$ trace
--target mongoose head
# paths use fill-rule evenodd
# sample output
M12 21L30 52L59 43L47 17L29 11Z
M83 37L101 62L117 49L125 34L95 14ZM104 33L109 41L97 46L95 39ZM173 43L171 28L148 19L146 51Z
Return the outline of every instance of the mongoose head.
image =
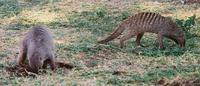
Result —
M173 37L168 37L171 38L173 40L182 47L185 47L185 36L182 28L178 26L177 25L177 24L172 21L171 17L167 17L166 20L167 20L170 27L168 28L172 28L169 30L172 30L168 32L171 32L169 34Z
M177 42L181 47L185 47L185 36L183 30L182 32L182 28L178 28L176 31L175 37L177 41Z
M29 58L29 64L31 71L31 72L38 73L39 69L42 68L43 63L41 55L37 53L35 53L30 57Z

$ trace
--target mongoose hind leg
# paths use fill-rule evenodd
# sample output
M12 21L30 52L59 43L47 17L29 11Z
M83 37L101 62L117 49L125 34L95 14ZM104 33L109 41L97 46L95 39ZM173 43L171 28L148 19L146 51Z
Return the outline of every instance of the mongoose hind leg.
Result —
M42 68L45 69L46 69L48 64L49 64L52 70L55 70L56 67L54 59L48 59L44 61Z
M140 41L141 41L142 35L143 37L144 33L139 33L136 38L136 45L139 46L144 47L146 46L142 45Z
M55 70L56 68L55 61L50 61L50 66L52 70Z
M53 54L51 58L50 57L50 62L49 63L52 70L55 70L56 69L55 58L53 58Z

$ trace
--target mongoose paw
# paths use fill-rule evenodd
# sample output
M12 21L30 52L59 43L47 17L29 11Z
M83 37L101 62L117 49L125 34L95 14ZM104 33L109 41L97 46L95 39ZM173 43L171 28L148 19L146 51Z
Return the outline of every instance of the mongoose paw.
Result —
M163 47L159 47L161 51L162 50L165 50L167 48Z
M123 45L119 45L120 48L122 49L124 46Z
M139 46L143 47L147 47L147 46L140 44Z

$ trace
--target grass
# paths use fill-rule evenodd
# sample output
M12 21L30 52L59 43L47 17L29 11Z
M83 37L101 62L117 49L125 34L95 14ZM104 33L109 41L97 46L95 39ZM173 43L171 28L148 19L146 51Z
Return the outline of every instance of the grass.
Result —
M85 1L67 0L31 0L33 1L25 0L0 0L0 18L0 61L0 85L28 85L32 86L49 85L68 85L72 86L83 85L98 85L96 86L113 85L121 86L128 85L146 86L153 85L162 78L172 79L178 76L190 79L193 78L198 78L200 74L199 58L200 54L199 45L200 39L199 37L200 33L200 15L198 14L200 11L199 6L195 4L185 5L179 4L175 4L169 0L161 0L161 2L147 1L144 0L125 3L127 1L120 1L121 4L110 1L102 1L98 2L83 0ZM170 16L175 22L179 19L182 23L179 22L180 26L187 27L185 31L186 35L186 48L182 49L172 41L168 39L164 39L164 43L166 48L165 50L159 50L156 35L157 34L147 33L146 32L141 42L147 47L136 50L135 37L127 42L124 48L119 48L118 44L118 40L111 41L107 45L97 44L97 40L101 39L113 31L118 24L130 15L145 11L157 12L165 16ZM47 68L47 73L42 73L35 78L27 76L28 77L18 77L14 75L10 75L5 69L7 67L13 65L15 59L19 50L19 43L31 26L39 24L43 24L49 27L54 39L56 47L56 55L60 61L74 64L76 66L73 70L62 69L58 69L54 72ZM126 73L120 75L114 74L115 71L122 71ZM195 25L189 25L184 23L186 22L195 21ZM197 15L194 20L188 20L195 14Z

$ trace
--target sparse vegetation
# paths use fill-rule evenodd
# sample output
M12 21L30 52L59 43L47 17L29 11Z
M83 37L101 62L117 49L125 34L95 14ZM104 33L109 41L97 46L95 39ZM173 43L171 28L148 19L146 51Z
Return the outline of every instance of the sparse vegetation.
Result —
M165 79L172 80L179 76L180 77L186 79L200 78L200 64L199 66L200 58L200 37L200 17L199 10L200 5L192 4L183 5L182 3L174 4L173 0L119 0L119 3L113 2L116 0L101 0L98 2L87 0L0 0L0 68L0 85L27 85L31 86L61 85L75 86L79 85L83 86L88 85L93 86L97 85L98 86L110 85L119 86L129 85L144 86L154 85L159 81ZM23 77L19 77L16 75L11 75L6 69L6 67L13 66L15 58L19 50L19 43L31 26L38 24L42 24L46 25L50 28L50 32L53 33L53 37L56 45L56 55L58 60L75 65L75 68L71 70L59 68L54 73L48 68L45 73L41 73L34 78L29 76ZM127 42L125 47L121 49L118 46L118 39L112 41L105 45L99 44L96 41L106 36L115 29L119 23L133 14L144 11L156 12L166 16L170 16L181 27L182 27L186 35L186 48L181 48L171 40L165 39L164 41L166 48L165 50L159 50L156 35L146 32L141 42L147 47L136 48L135 43L135 37ZM115 71L119 71L123 73L115 74Z
M0 18L9 17L16 16L20 13L22 9L18 1L16 0L0 0L0 15L1 13Z

